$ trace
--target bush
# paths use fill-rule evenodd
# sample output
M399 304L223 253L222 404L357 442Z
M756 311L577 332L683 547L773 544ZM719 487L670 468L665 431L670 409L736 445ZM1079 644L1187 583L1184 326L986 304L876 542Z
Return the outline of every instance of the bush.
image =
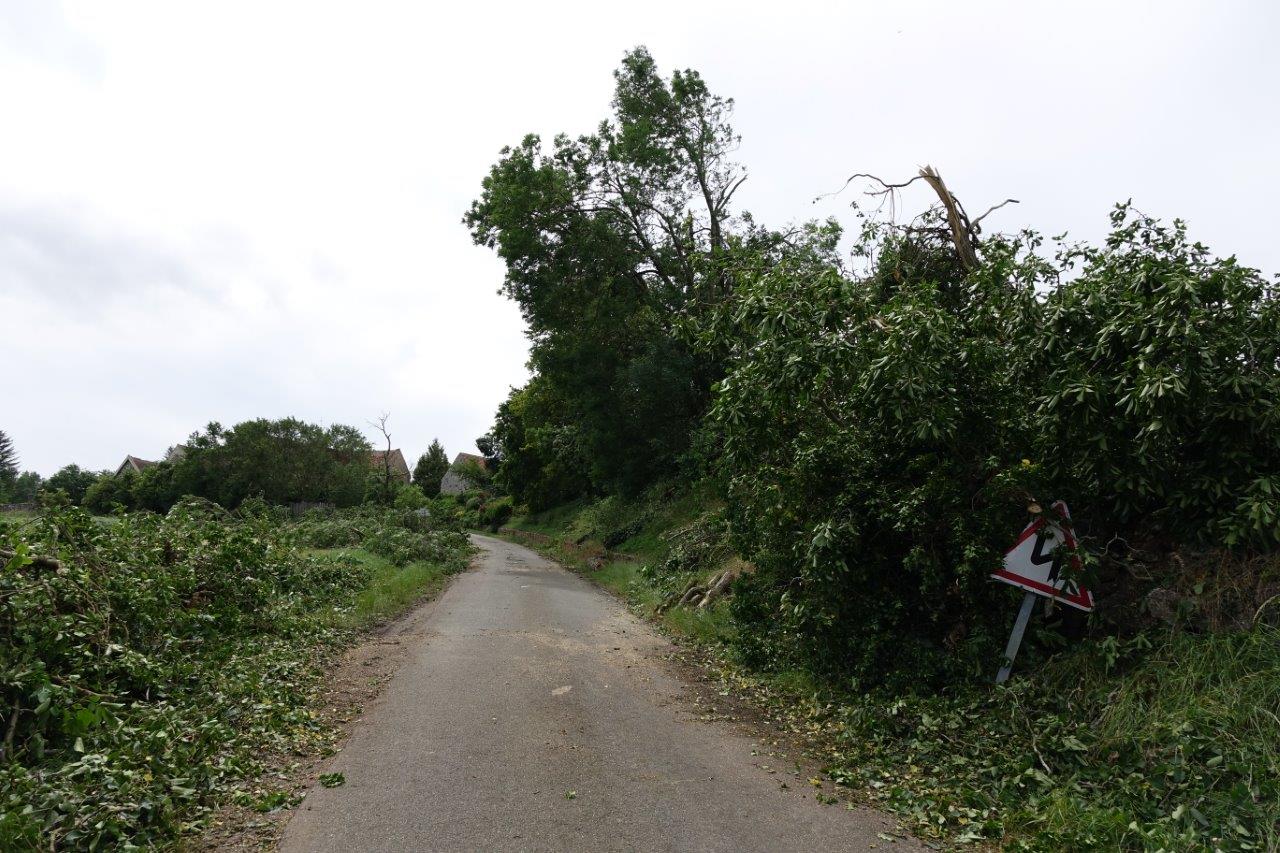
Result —
M481 513L481 520L486 527L495 532L509 521L513 514L513 502L511 497L507 496L489 501L484 507Z
M394 508L405 510L415 510L425 507L428 503L428 498L421 489L415 486L406 485L398 491L393 502Z
M217 518L178 506L168 515L124 515L112 526L101 526L80 510L64 509L4 534L4 571L0 578L0 683L5 707L25 709L13 734L11 760L0 772L0 847L23 850L56 837L60 847L108 847L127 841L145 846L163 841L235 779L251 774L263 747L284 740L287 731L313 725L302 704L312 642L329 643L337 637L308 619L308 610L362 586L362 574L298 555L267 518Z
M84 508L95 514L107 514L119 508L130 509L133 505L133 488L134 476L130 471L120 475L105 474L87 488L82 500Z
M1058 494L1088 511L1085 517L1100 535L1125 534L1137 524L1174 539L1273 549L1280 543L1280 304L1275 285L1233 259L1215 259L1203 245L1189 243L1183 222L1169 227L1121 207L1112 216L1113 231L1104 249L1081 249L1069 256L1084 262L1080 277L1051 294L1027 344L1037 371L1035 455Z

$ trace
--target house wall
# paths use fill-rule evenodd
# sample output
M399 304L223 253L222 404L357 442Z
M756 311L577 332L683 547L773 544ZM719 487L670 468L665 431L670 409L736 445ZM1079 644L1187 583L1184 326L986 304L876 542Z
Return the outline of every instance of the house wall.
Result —
M450 495L454 495L461 494L466 491L469 485L468 481L453 470L449 469L442 478L440 488L441 494Z

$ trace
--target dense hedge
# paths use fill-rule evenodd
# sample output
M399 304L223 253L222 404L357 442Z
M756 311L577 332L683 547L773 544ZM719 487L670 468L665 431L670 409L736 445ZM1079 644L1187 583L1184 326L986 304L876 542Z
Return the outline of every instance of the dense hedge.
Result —
M739 585L735 613L755 628L742 634L747 655L763 663L802 662L828 674L865 680L900 679L915 685L985 671L1009 626L1006 594L987 577L1028 515L1061 498L1069 502L1095 577L1100 559L1125 561L1137 548L1167 549L1180 543L1242 545L1271 550L1280 540L1280 307L1274 286L1256 272L1189 242L1181 223L1169 228L1120 207L1105 248L1068 250L1052 261L1035 254L1037 240L987 242L980 269L965 269L946 240L903 231L868 231L860 251L876 261L866 276L851 277L817 249L743 278L733 299L703 332L705 343L730 353L727 375L717 388L713 419L722 434L732 530L738 547L761 569Z

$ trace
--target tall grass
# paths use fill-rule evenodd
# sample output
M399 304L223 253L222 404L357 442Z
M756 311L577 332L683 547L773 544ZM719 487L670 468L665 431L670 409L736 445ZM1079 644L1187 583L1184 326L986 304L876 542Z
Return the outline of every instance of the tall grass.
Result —
M368 583L346 606L332 608L323 614L327 621L337 627L362 628L396 617L426 596L434 595L457 570L453 565L431 562L415 561L398 567L390 560L361 549L343 548L339 549L318 549L311 552L315 556L359 568L367 573Z

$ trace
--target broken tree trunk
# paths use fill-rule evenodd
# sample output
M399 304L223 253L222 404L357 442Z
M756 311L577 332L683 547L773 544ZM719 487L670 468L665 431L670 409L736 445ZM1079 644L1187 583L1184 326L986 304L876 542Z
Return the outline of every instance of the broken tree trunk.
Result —
M926 165L920 171L920 177L924 179L938 196L946 212L955 247L962 263L967 270L976 269L979 263L973 241L972 226L955 196L949 191L940 175L933 167Z

